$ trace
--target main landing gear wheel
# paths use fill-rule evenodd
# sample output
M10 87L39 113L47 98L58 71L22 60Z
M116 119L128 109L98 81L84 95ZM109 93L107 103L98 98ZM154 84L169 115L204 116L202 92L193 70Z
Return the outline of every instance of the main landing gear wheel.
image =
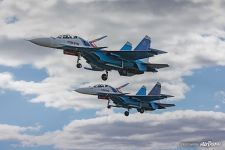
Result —
M102 78L103 81L106 81L108 78L108 72L106 70L106 74L102 74L101 78Z
M142 114L143 112L144 114L144 109L142 108L136 110L138 111L138 112Z
M129 111L125 111L124 114L125 116L129 116Z
M76 68L82 68L82 64L80 63L79 62L76 66L78 67Z
M141 115L143 112L144 114L144 109L142 107L140 110Z

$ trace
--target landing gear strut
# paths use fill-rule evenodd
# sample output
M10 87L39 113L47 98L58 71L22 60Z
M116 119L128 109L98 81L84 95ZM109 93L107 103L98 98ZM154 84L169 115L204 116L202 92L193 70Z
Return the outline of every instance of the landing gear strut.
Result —
M77 68L82 68L82 64L80 63L79 62L81 57L80 53L78 54L77 65L76 64Z
M108 101L107 108L110 109L111 107L111 105L109 105L110 101L109 99Z
M105 74L101 74L103 75L101 77L103 81L106 81L108 78L108 72L107 70Z

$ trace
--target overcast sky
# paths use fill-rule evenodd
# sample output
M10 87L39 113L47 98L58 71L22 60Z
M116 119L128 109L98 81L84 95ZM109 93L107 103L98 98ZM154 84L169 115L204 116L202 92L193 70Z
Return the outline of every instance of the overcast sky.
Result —
M0 149L9 150L14 149L18 150L35 149L73 149L77 150L96 149L119 149L124 150L129 149L158 149L162 150L183 149L179 143L189 141L200 141L204 139L209 139L223 143L225 139L225 82L224 78L225 74L225 1L221 0L118 0L28 0L0 0L0 141ZM156 73L151 73L130 77L122 77L115 71L110 71L107 83L101 80L101 72L93 72L76 68L76 57L63 55L62 51L40 47L29 42L26 40L36 37L44 37L57 36L61 34L67 34L78 35L85 39L91 40L108 34L107 38L99 42L97 46L108 46L110 50L119 50L126 41L130 41L134 48L146 34L152 38L152 47L163 50L169 53L152 58L149 62L158 63L167 63L171 66ZM123 115L123 109L116 108L111 110L105 109L107 102L92 96L82 95L72 91L77 88L102 83L117 87L129 81L130 85L124 88L124 92L135 93L143 84L150 90L157 81L162 82L162 92L176 97L167 100L177 106L161 111L157 111L140 114L133 110L128 118ZM214 149L225 149L225 144ZM83 59L82 60L83 65L88 66ZM190 149L200 149L198 146Z

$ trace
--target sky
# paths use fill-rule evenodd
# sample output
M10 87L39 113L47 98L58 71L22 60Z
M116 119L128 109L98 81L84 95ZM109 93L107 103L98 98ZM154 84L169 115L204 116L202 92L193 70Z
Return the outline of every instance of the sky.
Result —
M88 149L95 150L110 150L114 149L127 150L141 149L146 150L200 150L204 147L181 147L182 142L192 142L208 140L221 143L219 147L211 147L212 150L225 149L225 66L225 1L221 0L214 1L210 0L85 0L22 0L18 1L12 0L0 0L0 149L9 150L26 150L30 149L39 150L84 150ZM146 34L152 38L152 47L166 51L166 54L151 58L149 62L158 63L168 63L170 67L161 70L157 73L151 73L130 77L122 77L115 71L109 72L109 78L105 83L101 79L102 72L94 72L76 68L76 57L63 55L62 51L38 46L31 43L26 40L38 37L53 37L63 34L77 35L89 41L108 34L107 38L97 43L98 46L106 46L111 50L119 50L126 41L130 41L134 48ZM150 90L157 81L161 82L163 93L176 96L163 102L176 103L176 107L141 114L132 109L129 117L123 116L124 109L115 108L108 110L106 101L100 100L93 96L83 95L72 91L77 88L101 83L117 87L128 82L129 85L122 90L134 94L143 84ZM84 59L81 59L83 66L88 66Z

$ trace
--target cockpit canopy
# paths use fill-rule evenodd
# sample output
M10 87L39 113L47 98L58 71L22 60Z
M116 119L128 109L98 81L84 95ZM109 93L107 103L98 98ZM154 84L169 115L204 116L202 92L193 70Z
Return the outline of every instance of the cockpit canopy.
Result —
M93 86L95 87L110 87L108 85L98 84L98 85Z
M78 39L83 42L84 45L87 46L91 46L89 42L81 38L81 37L69 35L70 34L65 34L67 35L60 35L56 38L61 39Z
M57 38L62 39L75 39L80 38L78 36L74 36L67 34L65 35L61 35L57 36Z

